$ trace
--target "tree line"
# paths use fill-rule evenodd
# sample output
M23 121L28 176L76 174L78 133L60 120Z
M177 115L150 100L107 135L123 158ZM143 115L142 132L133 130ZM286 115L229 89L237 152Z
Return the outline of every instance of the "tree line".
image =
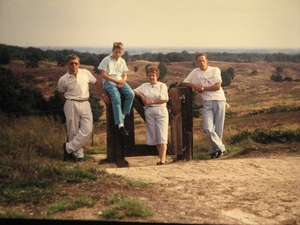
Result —
M95 71L101 60L108 54L98 54L86 52L79 52L72 49L56 50L43 50L39 48L31 47L26 48L22 47L0 44L0 64L8 64L12 60L25 60L28 67L38 67L38 62L42 60L46 61L55 62L60 66L65 66L67 56L72 53L79 55L82 64L91 65L95 67ZM211 61L239 62L244 63L263 62L261 61L272 62L291 62L300 63L300 54L268 53L248 53L206 52ZM127 61L142 60L163 62L167 64L173 62L194 61L195 55L199 52L191 53L186 51L178 52L172 52L164 54L162 53L146 53L130 55L127 51L125 51L123 57Z

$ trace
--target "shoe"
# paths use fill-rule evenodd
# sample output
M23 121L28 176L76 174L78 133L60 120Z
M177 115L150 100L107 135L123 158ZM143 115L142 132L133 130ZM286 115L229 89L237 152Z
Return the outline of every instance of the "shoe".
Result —
M160 162L158 162L157 165L164 165L166 163Z
M72 158L72 154L69 154L66 150L66 141L63 145L63 151L64 149L63 154L63 161L66 161Z
M212 159L216 158L216 152L214 153L210 153L210 158Z
M121 136L125 137L129 135L124 126L120 127L119 129Z
M77 163L83 163L83 158L76 158L75 161Z
M219 158L222 154L222 152L223 151L219 150L214 154L216 154L215 158Z

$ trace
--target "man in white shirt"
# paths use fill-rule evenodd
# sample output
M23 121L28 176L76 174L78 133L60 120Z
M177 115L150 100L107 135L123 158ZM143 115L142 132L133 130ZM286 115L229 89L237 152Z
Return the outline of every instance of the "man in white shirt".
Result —
M200 94L203 101L203 127L205 132L211 143L210 156L212 158L218 158L223 154L227 153L225 146L222 141L223 129L225 120L226 100L224 92L221 86L222 81L220 69L216 67L212 67L208 66L207 54L203 53L196 54L196 62L199 68L193 69L187 77L183 82L183 86L191 87Z
M82 148L91 136L93 127L93 117L90 104L88 100L89 98L89 83L95 84L96 88L102 96L103 101L107 104L111 103L109 99L105 94L102 84L91 74L91 72L85 69L79 69L80 64L80 60L78 56L74 54L68 55L68 72L61 77L58 82L58 90L60 99L65 102L64 107L64 111L66 118L66 123L68 142L63 144L64 153L63 156L63 160L66 161L71 158L73 153L76 159L76 162L83 162L84 153Z
M99 64L98 69L101 70L101 76L104 81L104 86L105 90L109 95L111 101L115 125L117 125L122 136L125 137L129 135L127 131L124 126L124 120L126 115L130 115L131 110L133 102L135 96L133 91L126 81L127 81L127 72L129 71L125 61L121 56L122 56L124 48L123 43L119 42L114 42L113 44L112 53L104 58ZM124 102L122 102L122 97L124 97Z

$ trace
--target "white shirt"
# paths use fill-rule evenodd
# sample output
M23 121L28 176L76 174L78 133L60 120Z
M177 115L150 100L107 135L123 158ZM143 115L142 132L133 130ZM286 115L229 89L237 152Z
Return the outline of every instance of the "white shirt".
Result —
M100 63L98 67L99 70L103 70L107 72L108 75L113 77L117 79L118 80L122 80L122 74L129 71L129 70L124 59L122 58L121 57L116 60L111 53L110 55L105 57ZM115 82L109 81L112 84L117 85ZM103 82L106 80L102 79L104 80Z
M152 100L159 99L168 101L169 99L167 85L164 83L160 82L156 83L158 84L152 85L148 82L149 83L144 83L135 89L133 90L139 93L144 95L147 99ZM166 103L162 103L164 104L153 104L150 106L166 106Z
M215 67L211 67L209 66L206 71L203 71L199 68L193 69L183 82L190 83L197 85L200 85L204 87L212 86L217 83L221 81L222 83L221 73L219 68ZM216 91L204 91L200 93L201 95L202 100L226 100L224 92L221 86L220 90Z
M79 100L88 99L90 94L89 93L89 83L96 83L97 79L91 74L91 72L85 69L78 69L78 73L77 73L76 77L68 73L68 72L61 77L58 82L58 91L62 93L64 93L65 98L68 99L74 99Z

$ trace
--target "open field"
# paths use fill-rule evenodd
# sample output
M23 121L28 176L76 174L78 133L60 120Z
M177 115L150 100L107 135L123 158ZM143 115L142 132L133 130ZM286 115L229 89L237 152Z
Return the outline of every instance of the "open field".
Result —
M115 164L99 164L100 160L105 158L106 154L99 154L91 155L80 167L85 168L90 166L117 176L105 177L100 176L98 181L79 184L70 184L62 183L56 188L69 196L77 196L79 191L81 195L92 196L96 199L96 204L92 207L82 207L78 209L59 212L50 216L46 216L44 208L50 200L46 198L44 204L17 203L9 205L4 204L0 205L0 214L8 207L24 214L28 218L37 218L103 221L101 213L106 207L104 199L115 193L120 193L125 197L138 199L146 204L154 210L154 215L150 217L127 217L117 221L169 223L208 224L300 224L300 184L299 177L300 143L293 143L285 144L275 143L266 145L249 141L236 145L231 144L231 137L243 130L253 130L257 128L278 129L290 129L295 130L300 128L300 111L287 111L268 114L264 113L259 113L276 106L291 107L300 106L300 82L274 82L269 79L279 65L283 68L283 76L289 76L295 79L300 79L300 64L290 63L240 63L210 62L210 65L220 67L223 71L232 66L235 71L235 76L230 86L224 88L229 106L225 124L224 141L229 152L227 156L214 160L194 160L187 162L173 161L174 156L168 156L168 164L164 166L156 166L157 156L127 158L129 164L129 168L117 168ZM53 63L43 63L40 68L30 68L26 69L24 63L15 61L9 66L19 77L24 85L33 85L39 87L48 99L56 89L58 78L66 72L66 68L57 68ZM165 79L167 86L174 82L181 82L193 68L191 62L172 63L168 68L168 73ZM143 61L128 62L130 72L128 82L133 88L146 81L144 71L145 66L151 62ZM201 118L194 118L194 152L207 148L208 144L201 126ZM94 137L95 148L106 149L106 135L104 115L100 124L96 125ZM144 143L145 137L145 126L142 120L136 115L135 135L137 143ZM149 188L130 187L119 180L118 176L131 180L144 182L152 186ZM61 166L79 167L70 163L54 162ZM250 75L253 70L259 71L256 76ZM139 68L137 72L133 72L135 65ZM200 105L201 100L198 95L197 101ZM92 66L85 67L92 70Z

